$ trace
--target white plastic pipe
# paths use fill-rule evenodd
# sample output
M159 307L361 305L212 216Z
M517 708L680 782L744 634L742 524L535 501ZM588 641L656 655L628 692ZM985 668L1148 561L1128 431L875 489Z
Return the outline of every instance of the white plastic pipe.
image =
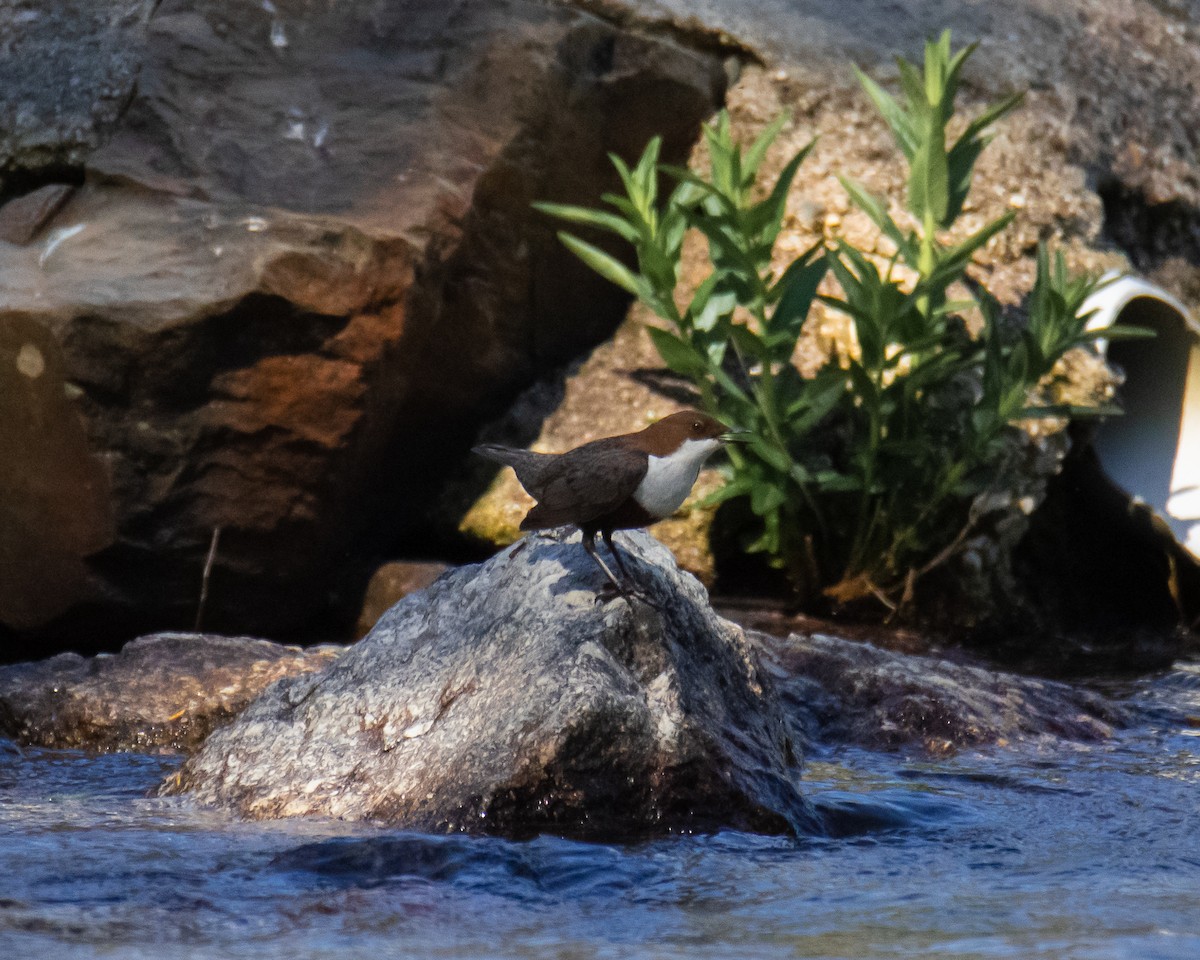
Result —
M1126 275L1110 281L1085 301L1082 311L1093 313L1086 326L1091 330L1107 328L1118 322L1123 312L1136 300L1146 298L1167 306L1176 314L1186 330L1192 334L1185 385L1179 400L1179 427L1174 449L1162 450L1162 456L1172 458L1170 485L1166 498L1126 486L1128 493L1140 497L1164 514L1173 529L1190 552L1200 560L1200 325L1179 300L1163 289L1143 279ZM1116 482L1122 483L1122 476L1136 476L1136 469L1123 470L1121 463L1105 463L1105 467ZM1108 341L1097 340L1100 351L1107 353Z

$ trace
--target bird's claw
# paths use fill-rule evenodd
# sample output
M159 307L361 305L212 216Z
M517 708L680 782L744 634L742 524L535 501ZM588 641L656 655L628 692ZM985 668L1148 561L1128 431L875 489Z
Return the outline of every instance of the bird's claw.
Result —
M619 598L631 603L635 600L647 605L657 608L657 604L647 592L637 587L628 587L620 588L611 583L605 583L596 592L596 603L607 603Z

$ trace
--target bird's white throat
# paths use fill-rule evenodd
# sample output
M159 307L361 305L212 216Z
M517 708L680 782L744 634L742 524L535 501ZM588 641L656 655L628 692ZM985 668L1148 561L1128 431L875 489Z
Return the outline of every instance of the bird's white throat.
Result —
M633 495L636 502L651 515L662 518L669 516L679 509L688 495L705 460L722 445L715 439L692 440L688 439L674 452L665 456L649 456L648 471Z

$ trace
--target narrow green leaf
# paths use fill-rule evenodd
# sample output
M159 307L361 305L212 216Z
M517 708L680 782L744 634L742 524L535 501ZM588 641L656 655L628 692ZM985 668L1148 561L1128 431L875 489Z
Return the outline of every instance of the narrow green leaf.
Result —
M763 438L756 436L751 439L750 448L760 459L773 468L785 474L790 472L792 465L790 457L784 452Z
M659 136L654 136L647 144L632 174L637 184L646 207L652 206L657 200L657 166L663 139Z
M892 96L885 91L870 77L855 65L854 72L864 90L888 125L898 146L906 157L911 160L917 148L917 137L911 118L900 106Z
M629 199L640 209L641 205L636 181L624 160L617 154L609 151L608 156L610 161L618 173Z
M951 150L947 156L948 197L946 215L939 225L945 228L950 227L960 214L970 189L975 164L986 143L980 140L966 141L960 139Z
M669 369L684 376L695 379L704 376L708 371L708 366L704 359L689 343L677 336L660 328L647 325L646 330L662 359Z
M1023 91L1009 96L988 107L970 122L957 142L959 143L972 141L980 137L995 123L1004 116L1016 108L1023 102L1025 95Z
M756 514L763 515L780 507L787 501L787 497L779 486L772 484L761 484L752 488L750 496L752 509Z
M800 166L815 146L815 138L798 151L785 166L778 177L768 197L750 209L746 222L747 231L755 235L763 234L767 246L766 259L769 259L770 248L778 234L786 208L787 197L792 183Z
M1153 329L1120 323L1112 326L1083 331L1078 338L1082 341L1107 340L1111 341L1154 338L1157 334Z
M909 103L909 109L913 112L912 121L915 125L916 121L928 111L928 105L925 95L925 83L920 71L911 63L903 58L897 57L896 62L900 72L901 83ZM916 130L914 125L914 144Z
M928 215L938 225L945 221L949 203L949 181L948 160L946 155L942 119L932 113L927 114L919 131L919 144L911 165L908 189L909 209L920 221L925 222Z
M957 245L944 252L938 264L936 276L930 280L944 285L959 276L975 252L981 248L994 236L1006 228L1015 216L1015 211L1009 211L968 237Z
M822 490L828 492L853 492L862 490L864 486L863 480L859 477L840 473L833 470L822 470L815 475L815 481Z
M694 315L693 323L697 330L709 331L715 328L719 320L732 314L737 304L737 296L732 290L719 290L709 293L706 302L700 312ZM715 272L709 279L715 278L719 281L723 276Z
M743 186L748 186L754 182L755 177L768 149L778 136L791 115L789 110L784 110L766 127L745 152L742 164Z
M738 476L720 488L709 494L697 503L697 507L704 508L709 508L738 497L749 495L753 487L752 483L748 477Z
M641 296L646 289L643 282L626 266L604 251L566 232L558 232L558 236L561 242L589 267L606 279L635 296Z
M916 262L918 254L918 249L913 237L909 234L905 234L888 212L885 201L873 195L860 184L846 177L839 175L838 179L852 200L899 249L906 262Z
M818 425L838 404L846 394L846 379L837 371L837 375L807 382L801 399L787 409L790 430L793 436L802 437Z
M748 355L764 363L770 362L770 352L764 339L744 325L734 323L730 329L730 336L736 346L744 355Z
M540 212L571 222L604 230L618 235L632 243L636 242L640 236L638 230L623 218L609 212L577 206L544 202L536 202L531 205Z
M827 258L823 255L808 259L814 251L810 251L790 264L772 292L783 290L769 320L769 331L774 335L781 335L785 338L786 354L790 356L815 299L818 287L828 271L829 266Z

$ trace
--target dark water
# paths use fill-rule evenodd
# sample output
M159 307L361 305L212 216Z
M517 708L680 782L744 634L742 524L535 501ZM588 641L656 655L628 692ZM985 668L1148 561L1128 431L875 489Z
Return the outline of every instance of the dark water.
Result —
M403 834L325 823L242 825L173 801L145 799L145 792L179 763L173 758L0 751L0 958L370 958L800 958L1200 958L1200 728L1200 668L1192 665L1125 691L1143 710L1145 722L1100 746L1037 741L941 761L841 749L812 761L807 784L838 836L794 840L735 834L675 838L627 847L590 845L545 838L527 843Z

